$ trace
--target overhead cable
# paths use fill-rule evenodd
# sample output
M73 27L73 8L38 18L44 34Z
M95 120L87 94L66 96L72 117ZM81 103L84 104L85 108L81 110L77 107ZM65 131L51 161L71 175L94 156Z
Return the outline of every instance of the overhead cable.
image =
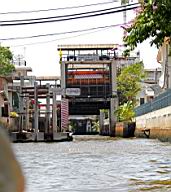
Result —
M102 31L110 28L112 27L108 27L104 28L100 28L89 32L86 32L79 34L66 37L56 38L51 40L47 40L35 42L21 44L15 45L12 46L14 47L28 46L27 45L29 46L31 45L42 44L49 43L57 41L64 40L68 39L75 38L82 36L91 34L96 33L100 31ZM117 25L113 25L113 27L118 27L124 25L122 24L115 24ZM131 22L129 22L126 24L131 24Z
M123 24L114 24L116 25L111 25L103 26L95 27L86 29L78 30L71 31L61 32L56 33L42 34L29 36L17 37L5 38L1 38L0 41L16 40L25 39L36 38L50 36L54 36L67 34L78 33L83 32L90 31L98 29L101 29L115 27L125 25ZM129 24L128 22L127 24Z
M31 20L35 20L34 21L28 22L24 20L17 20L21 22L14 21L16 20L8 21L0 21L0 26L10 26L25 25L36 24L47 23L56 22L72 20L77 19L92 17L105 15L110 14L122 12L128 10L126 11L131 10L137 8L139 4L134 5L136 6L130 6L132 7L122 6L114 8L118 10L115 10L102 12L105 10L101 10L101 12L99 13L94 13L98 11L88 13L88 15L79 16L86 13L75 14L73 15L66 15L70 18L65 18L57 19L55 18L66 17L66 16L58 16L53 18L55 19L49 18L51 19L47 18L43 18L43 19L41 18L43 20L35 21L36 20L34 19ZM75 16L77 17L72 17ZM40 18L36 18L39 19L40 19Z
M43 12L56 11L60 10L73 9L82 8L87 7L100 5L111 4L119 1L115 0L112 0L114 1L104 2L102 2L90 4L88 4L77 6L69 6L65 7L53 8L48 9L32 10L16 11L4 12L0 12L0 15L18 14L33 13Z
M139 3L135 3L133 4L125 5L109 8L103 9L92 11L78 13L66 15L62 15L47 17L35 18L27 19L23 19L7 20L0 20L0 23L7 23L18 22L37 21L46 20L55 19L68 17L79 16L83 15L83 16L88 14L104 12L108 11L112 11L120 8L124 8L133 6L138 4Z
M50 40L35 42L30 43L26 43L22 44L14 45L11 47L19 47L28 46L40 44L50 43L53 42L63 40L75 38L82 36L91 34L96 33L103 30L109 29L110 27L107 28L99 29L89 32L82 33L80 34L67 37L57 38Z

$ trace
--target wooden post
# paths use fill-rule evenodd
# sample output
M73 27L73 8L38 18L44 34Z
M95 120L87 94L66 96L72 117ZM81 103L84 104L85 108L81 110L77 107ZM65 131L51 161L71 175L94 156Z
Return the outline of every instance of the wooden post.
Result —
M36 82L34 82L34 127L36 135L38 132L38 86L37 88L38 83Z
M57 106L56 97L56 93L57 92L53 91L53 107L52 112L53 110L53 117L52 115L53 119L53 132L57 132Z
M103 111L101 110L100 109L99 123L100 134L103 135L104 133L104 121L105 115Z
M24 108L23 99L22 88L24 85L24 76L21 76L20 79L20 91L19 106L20 115L19 122L19 132L22 132L23 128L23 111L24 113L23 106Z
M114 116L114 112L117 108L118 104L118 98L111 98L110 101L110 107L109 116L110 114L109 118L110 122L109 120L109 134L110 136L114 136L115 134L115 125L117 120L115 114Z
M26 97L26 130L28 131L30 127L29 126L29 97Z
M46 85L48 90L46 100L46 118L45 129L45 133L48 133L50 128L50 85L48 82Z

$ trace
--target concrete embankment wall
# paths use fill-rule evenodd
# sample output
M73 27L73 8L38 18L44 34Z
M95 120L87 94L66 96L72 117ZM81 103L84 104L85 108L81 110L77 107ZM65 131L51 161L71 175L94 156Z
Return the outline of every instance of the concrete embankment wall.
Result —
M139 116L136 117L136 123L135 136L138 137L142 137L157 138L163 141L167 141L171 142L171 106L170 106L154 111L150 112L146 114Z

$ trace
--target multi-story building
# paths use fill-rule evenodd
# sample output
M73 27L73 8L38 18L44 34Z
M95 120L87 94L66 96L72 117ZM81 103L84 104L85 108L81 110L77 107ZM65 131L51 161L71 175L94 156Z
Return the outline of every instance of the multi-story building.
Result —
M162 69L160 68L153 68L151 69L145 69L146 77L144 80L145 83L152 84L152 85L155 84L159 84L159 81L162 74Z
M125 59L124 57L118 55L117 50L113 44L98 44L94 45L90 44L83 45L58 45L58 51L60 52L61 74L61 88L65 90L64 97L69 99L69 115L70 119L77 119L77 128L80 124L80 130L85 133L87 130L91 130L90 121L93 117L97 118L100 114L100 109L109 109L111 116L111 126L113 126L113 113L115 106L116 108L117 92L116 82L117 70L119 68L134 63L137 57L130 57ZM76 90L80 90L80 93L75 93Z
M139 94L137 96L137 105L141 105L150 101L151 101L162 92L162 88L160 87L159 82L162 72L161 68L158 68L154 69L145 69L146 76L143 82L141 82L141 90Z
M3 117L4 119L9 117L10 116L9 111L10 113L10 108L12 103L11 102L8 89L8 83L12 82L12 77L10 77L0 76L0 113L1 121Z
M169 37L165 37L164 41L162 45L159 49L157 56L157 62L161 64L162 72L163 77L164 77L163 81L163 85L162 87L166 89L171 88L171 52L170 39Z

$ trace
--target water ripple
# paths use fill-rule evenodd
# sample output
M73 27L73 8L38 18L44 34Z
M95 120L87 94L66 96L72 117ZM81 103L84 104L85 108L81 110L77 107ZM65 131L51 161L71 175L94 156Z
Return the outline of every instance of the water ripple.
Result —
M17 157L21 163L25 175L27 186L26 192L87 192L130 192L139 192L143 191L160 192L164 192L171 191L171 152L171 145L168 143L162 143L156 140L140 139L112 139L108 140L101 137L91 139L87 136L87 140L82 137L77 137L74 142L52 143L49 144L45 143L18 143L13 145L15 152L16 150Z

